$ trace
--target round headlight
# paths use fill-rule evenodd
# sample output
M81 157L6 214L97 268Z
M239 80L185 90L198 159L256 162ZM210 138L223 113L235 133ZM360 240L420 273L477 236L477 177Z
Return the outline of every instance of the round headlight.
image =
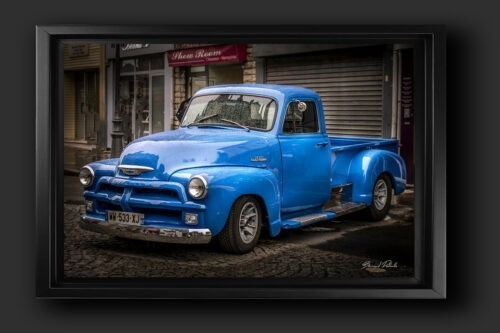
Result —
M188 191L191 197L195 199L201 199L205 197L207 193L208 187L206 180L201 176L196 175L198 176L193 176L190 180L188 184Z
M84 166L80 171L79 175L79 179L81 183L84 187L87 187L91 185L93 181L94 177L94 173L93 169L88 166Z

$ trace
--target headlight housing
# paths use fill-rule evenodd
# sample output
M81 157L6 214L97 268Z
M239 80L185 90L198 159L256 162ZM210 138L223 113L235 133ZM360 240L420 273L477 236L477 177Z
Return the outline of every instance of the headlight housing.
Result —
M199 175L192 176L188 183L188 192L190 196L194 199L203 199L206 195L208 190L208 186L207 182L204 177L203 177Z
M92 185L94 178L94 172L92 168L88 166L84 166L80 171L79 175L79 179L81 183L84 187L88 187L88 186Z

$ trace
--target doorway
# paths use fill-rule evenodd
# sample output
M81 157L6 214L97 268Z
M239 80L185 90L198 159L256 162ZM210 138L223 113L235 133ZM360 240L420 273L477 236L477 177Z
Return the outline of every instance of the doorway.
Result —
M90 143L96 143L97 139L97 133L99 117L99 71L75 71L75 82L75 140L84 140Z
M400 51L401 53L401 59L399 96L400 104L400 155L405 161L407 172L407 180L408 184L414 184L414 86L413 63L413 49L405 49Z

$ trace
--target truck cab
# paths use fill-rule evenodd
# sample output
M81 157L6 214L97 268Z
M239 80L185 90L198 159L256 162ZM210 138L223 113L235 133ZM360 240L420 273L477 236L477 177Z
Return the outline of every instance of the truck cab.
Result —
M216 238L224 250L234 253L245 253L252 250L263 231L275 237L284 229L298 228L321 221L334 221L337 216L364 209L370 219L382 219L389 209L392 195L401 193L405 189L406 175L404 162L398 154L398 140L328 136L326 130L321 99L316 92L301 87L251 84L208 87L197 92L188 103L178 129L155 134L136 140L126 147L120 158L94 162L83 167L80 175L87 207L80 224L85 229L124 237L154 241L178 243L206 243Z

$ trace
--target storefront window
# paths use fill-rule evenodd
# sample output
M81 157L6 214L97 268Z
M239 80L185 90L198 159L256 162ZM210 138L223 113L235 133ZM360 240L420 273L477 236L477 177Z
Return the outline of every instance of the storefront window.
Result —
M164 86L165 80L163 75L156 75L152 77L152 117L153 121L152 124L152 128L154 133L164 131Z
M163 54L162 54L152 57L151 58L151 70L157 70L164 69L164 58Z
M124 59L121 61L120 94L120 110L123 121L123 128L125 144L137 138L164 130L164 114L165 110L164 95L164 54L159 55L147 56L130 59Z
M120 76L120 116L122 119L122 126L124 134L124 138L125 144L133 140L132 129L132 115L134 107L134 75L128 76Z
M136 90L135 113L135 138L136 138L151 134L149 126L150 124L149 95L150 97L149 74L142 74L140 75L136 75Z
M139 72L144 71L149 71L150 69L150 59L148 58L142 57L137 59L136 58L137 65L137 69L135 69Z
M212 65L208 66L208 73L209 85L218 85L224 84L243 83L243 70L241 64L231 64L229 65Z
M227 65L219 65L197 66L188 67L188 86L187 97L189 98L199 90L207 86L227 84L235 84L243 82L243 70L241 64L231 64Z
M126 60L122 60L121 63L121 73L134 73L135 69L135 59L128 59Z
M193 73L197 73L204 72L206 71L206 67L204 66L193 66L191 67L190 68L190 72Z

